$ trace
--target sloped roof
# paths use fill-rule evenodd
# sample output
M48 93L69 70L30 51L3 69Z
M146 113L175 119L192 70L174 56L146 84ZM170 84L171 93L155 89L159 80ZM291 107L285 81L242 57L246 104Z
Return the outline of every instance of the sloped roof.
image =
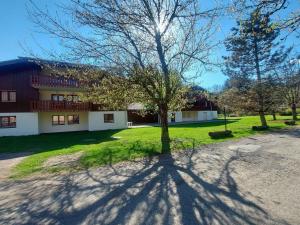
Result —
M42 59L38 58L24 57L18 57L18 59L9 60L0 62L0 71L5 71L14 70L22 68L40 68L44 65L45 66L53 66L57 67L80 68L89 66L91 65L79 64L71 63L67 62L51 60Z

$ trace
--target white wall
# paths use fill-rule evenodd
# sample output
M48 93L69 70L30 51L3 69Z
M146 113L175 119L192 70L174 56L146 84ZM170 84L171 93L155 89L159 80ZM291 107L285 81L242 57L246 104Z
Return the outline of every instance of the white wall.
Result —
M171 114L174 113L175 113L175 122L187 122L192 121L190 122L197 121L201 121L217 119L218 118L217 111L179 111L175 112L168 112L168 122L171 122Z
M89 112L88 115L88 130L91 131L101 130L114 129L123 129L128 127L127 124L128 119L127 118L127 112L125 111L103 111L99 112ZM110 113L114 114L114 123L104 123L104 114L106 114L106 113L110 114Z
M182 121L186 122L187 121L196 121L198 120L198 116L197 111L182 111Z
M60 132L81 131L88 130L88 112L42 112L40 113L39 114L39 129L40 133L47 133ZM65 117L65 125L52 125L52 115L64 115ZM69 125L68 123L67 116L70 115L79 115L79 124L73 124Z
M170 124L171 120L171 114L174 113L175 113L175 122L182 122L182 112L181 111L178 111L174 112L168 112L168 121Z
M16 116L16 128L0 128L0 136L12 136L31 135L35 135L39 134L38 114L39 113L0 113L0 116Z
M217 119L217 111L198 111L198 121L202 121L209 120Z

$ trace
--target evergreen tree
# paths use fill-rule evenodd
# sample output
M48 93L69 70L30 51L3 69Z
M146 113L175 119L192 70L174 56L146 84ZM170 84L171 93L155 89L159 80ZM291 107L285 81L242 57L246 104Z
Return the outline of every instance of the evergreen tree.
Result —
M279 36L279 30L272 24L268 15L264 15L257 9L251 13L250 18L237 22L238 26L232 29L232 34L225 41L226 50L230 52L229 56L224 57L226 69L223 71L231 80L235 81L239 84L237 88L245 95L245 93L249 92L249 104L251 104L259 114L262 126L267 126L267 122L264 114L269 111L269 105L271 96L268 90L270 77L274 71L274 67L282 62L286 58L287 54L290 50L288 49L279 48L276 38ZM255 98L253 98L253 93L255 93Z

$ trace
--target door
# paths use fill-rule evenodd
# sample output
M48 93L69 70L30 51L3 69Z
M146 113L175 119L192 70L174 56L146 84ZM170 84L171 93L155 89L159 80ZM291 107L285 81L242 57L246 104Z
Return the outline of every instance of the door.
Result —
M203 112L203 120L208 120L207 116L207 112Z
M171 113L171 122L174 123L176 122L175 115L175 113Z

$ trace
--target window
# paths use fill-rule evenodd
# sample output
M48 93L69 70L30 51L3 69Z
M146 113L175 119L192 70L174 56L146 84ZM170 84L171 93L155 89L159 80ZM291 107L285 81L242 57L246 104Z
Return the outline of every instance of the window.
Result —
M53 115L52 118L52 125L64 125L65 123L65 116L61 115Z
M104 123L114 123L114 114L104 114Z
M16 102L16 91L0 91L1 93L1 102Z
M68 115L68 123L69 125L74 124L79 124L79 115Z
M62 94L52 94L51 97L52 101L64 101L64 95Z
M0 119L0 128L16 128L16 116L1 116Z
M67 95L67 101L72 102L79 102L79 96L77 95Z

